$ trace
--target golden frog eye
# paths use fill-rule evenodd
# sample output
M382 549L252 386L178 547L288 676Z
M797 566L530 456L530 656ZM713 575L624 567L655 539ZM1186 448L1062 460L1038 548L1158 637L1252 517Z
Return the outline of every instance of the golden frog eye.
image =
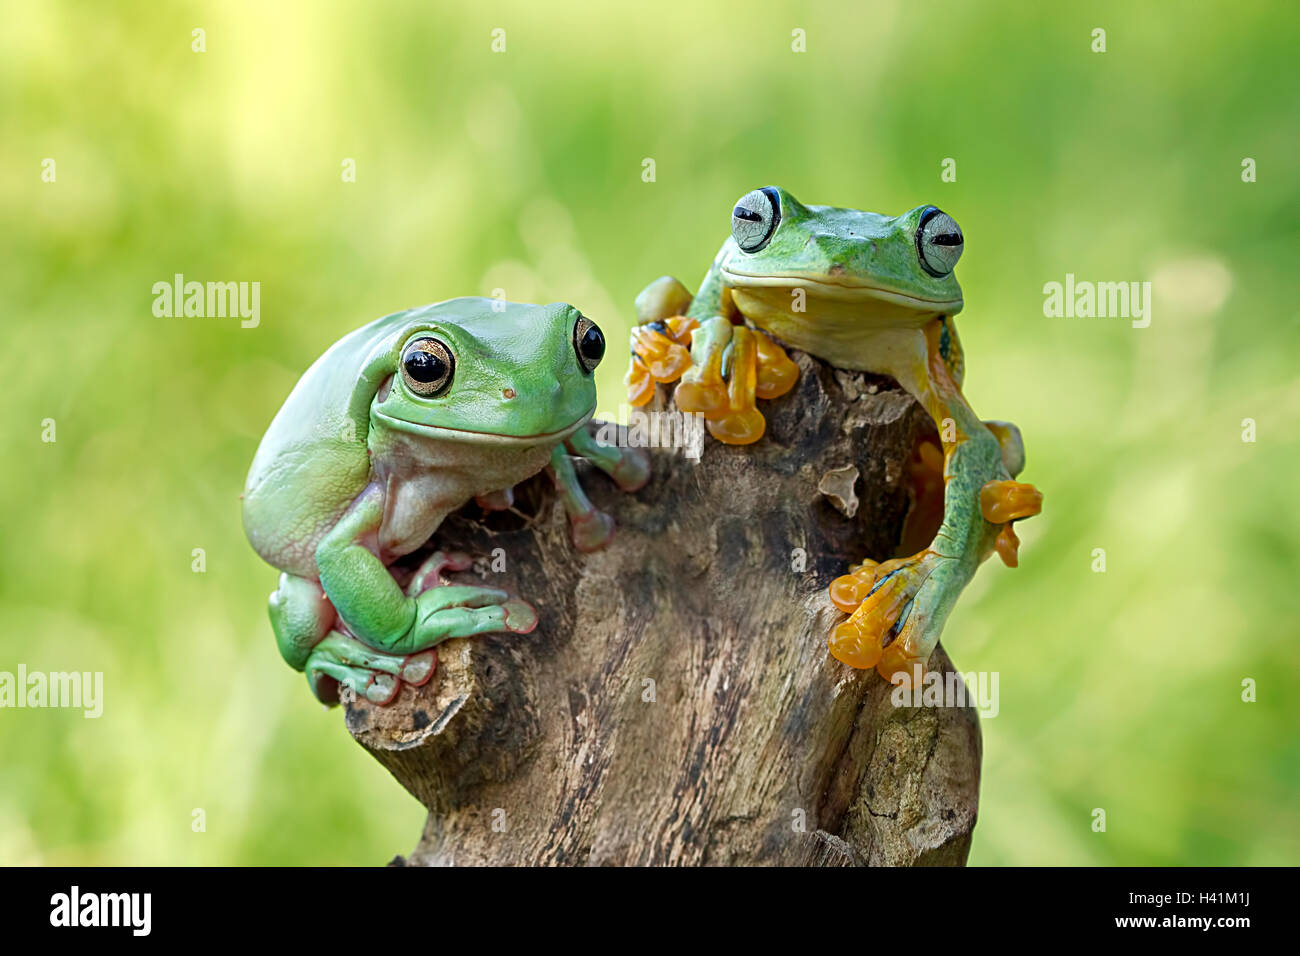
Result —
M604 355L606 346L603 334L597 325L585 317L580 317L574 327L574 346L580 366L587 372L592 372L598 366Z
M780 220L780 201L775 189L767 187L751 191L737 201L732 214L732 233L740 249L746 253L754 253L762 249L770 240Z
M428 337L415 340L408 345L401 361L402 377L407 387L418 396L432 397L446 390L452 380L455 362L453 354L445 344L435 338Z

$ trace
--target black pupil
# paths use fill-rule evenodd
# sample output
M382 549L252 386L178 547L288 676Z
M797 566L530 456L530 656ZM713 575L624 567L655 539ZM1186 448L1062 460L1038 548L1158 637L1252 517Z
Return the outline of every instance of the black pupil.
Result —
M405 360L405 368L409 376L416 381L423 383L432 383L438 381L446 374L447 364L442 358L431 352L420 350L416 350L409 353Z
M605 353L605 342L602 334L596 326L592 325L587 328L579 343L579 349L583 357L592 363L599 362Z

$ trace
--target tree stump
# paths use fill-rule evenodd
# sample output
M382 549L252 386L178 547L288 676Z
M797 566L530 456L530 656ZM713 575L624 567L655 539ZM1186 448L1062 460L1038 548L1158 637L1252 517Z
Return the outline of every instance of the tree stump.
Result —
M802 373L794 391L763 406L768 434L753 446L729 447L707 438L698 463L674 449L652 449L653 477L644 490L626 495L595 469L578 467L594 503L617 520L616 536L606 550L583 556L570 543L565 514L543 474L516 491L519 514L482 512L473 504L443 523L436 545L482 557L503 548L506 570L492 573L484 562L451 580L482 580L522 596L536 607L541 621L532 635L480 637L443 643L434 680L420 688L404 687L395 704L381 708L344 691L347 728L430 811L419 843L403 863L414 865L626 865L630 864L957 865L965 863L977 811L981 740L974 709L895 707L891 686L874 672L855 671L829 657L825 638L841 615L827 599L827 584L866 555L880 560L896 553L909 503L907 464L918 439L935 430L918 405L890 379L837 369L793 351ZM940 646L929 667L942 673L954 669Z

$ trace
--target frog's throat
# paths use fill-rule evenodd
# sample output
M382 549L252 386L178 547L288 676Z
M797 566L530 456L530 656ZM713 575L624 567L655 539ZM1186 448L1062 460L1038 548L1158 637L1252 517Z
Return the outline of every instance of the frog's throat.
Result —
M506 446L528 447L552 443L564 440L586 424L595 414L595 405L569 425L554 431L529 435L516 435L451 428L414 423L391 417L375 407L371 413L386 427L397 431L443 441Z
M815 296L822 299L849 302L872 300L913 310L920 314L932 315L937 313L951 314L960 310L963 304L962 298L940 300L928 299L877 286L824 276L815 277L800 275L748 274L725 267L721 270L726 286L742 289L784 288L806 288Z

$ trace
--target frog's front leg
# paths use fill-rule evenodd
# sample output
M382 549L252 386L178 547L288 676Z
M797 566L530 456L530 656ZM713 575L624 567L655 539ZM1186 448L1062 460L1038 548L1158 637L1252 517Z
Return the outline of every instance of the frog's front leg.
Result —
M680 410L704 414L709 433L726 444L742 445L754 443L765 433L765 418L756 408L756 398L775 398L790 391L798 377L798 368L778 345L762 331L734 324L721 316L706 320L694 333L692 348L692 368L683 375L674 398Z
M729 412L728 386L724 377L723 362L732 341L736 326L725 316L713 316L704 319L692 333L690 358L691 364L681 377L681 381L674 392L674 400L681 411L703 414L708 421L715 421Z
M572 461L563 444L557 444L552 452L549 470L557 492L568 516L572 541L577 550L584 553L600 550L611 540L614 532L614 521L610 516L593 505L581 485Z
M918 553L877 564L868 560L831 584L831 600L852 616L833 630L829 644L834 657L856 668L874 667L889 680L926 662L957 599L979 565L995 548L1006 558L1014 540L1010 522L1037 513L1041 506L1041 495L1031 486L1012 481L1009 466L1023 466L1023 450L1014 427L994 422L998 434L981 422L965 401L939 353L938 319L925 329L922 347L913 364L886 370L922 403L938 425L944 448L944 512L940 528L931 545Z
M908 551L919 550L928 542L929 529L937 526L942 518L944 507L944 455L936 441L927 438L920 441L914 451L908 466L912 487L912 505L907 515L902 536L903 548ZM1009 422L986 420L982 423L997 439L1002 450L1003 464L1013 479L1024 469L1026 458L1019 427ZM995 549L1007 566L1017 567L1019 541L1010 522L1004 525L995 542ZM996 524L999 520L995 514L986 513L985 517ZM987 493L993 492L987 487L981 491L981 505ZM1017 488L1033 489L1026 485Z
M443 567L459 565L438 553L413 578L410 594L404 591L372 550L383 518L384 495L379 485L370 485L319 543L315 554L323 593L336 613L344 636L357 644L319 642L304 662L316 689L318 679L312 671L342 680L357 689L363 675L385 684L374 672L396 674L414 684L431 672L432 661L418 655L449 638L500 632L526 634L535 628L538 619L530 605L494 588L442 584L437 572ZM430 562L442 562L430 573ZM394 671L393 660L403 663Z
M644 449L605 445L596 440L584 426L552 450L549 470L569 518L572 539L576 549L584 553L602 549L614 534L614 520L592 504L581 485L569 453L586 459L610 476L624 492L633 492L643 487L650 478L650 459Z
M644 487L650 478L650 461L648 453L642 448L602 444L585 426L569 437L565 443L569 451L587 460L611 477L622 491L629 493L637 491Z
M629 402L638 408L652 400L656 384L681 380L673 396L680 411L702 414L713 437L728 444L751 444L763 435L766 421L756 407L755 398L773 399L790 391L798 377L798 369L782 348L763 332L738 324L739 316L725 291L719 288L715 299L721 313L699 319L682 314L693 299L677 280L666 276L650 284L637 298L638 325L631 334L632 359L627 378Z

